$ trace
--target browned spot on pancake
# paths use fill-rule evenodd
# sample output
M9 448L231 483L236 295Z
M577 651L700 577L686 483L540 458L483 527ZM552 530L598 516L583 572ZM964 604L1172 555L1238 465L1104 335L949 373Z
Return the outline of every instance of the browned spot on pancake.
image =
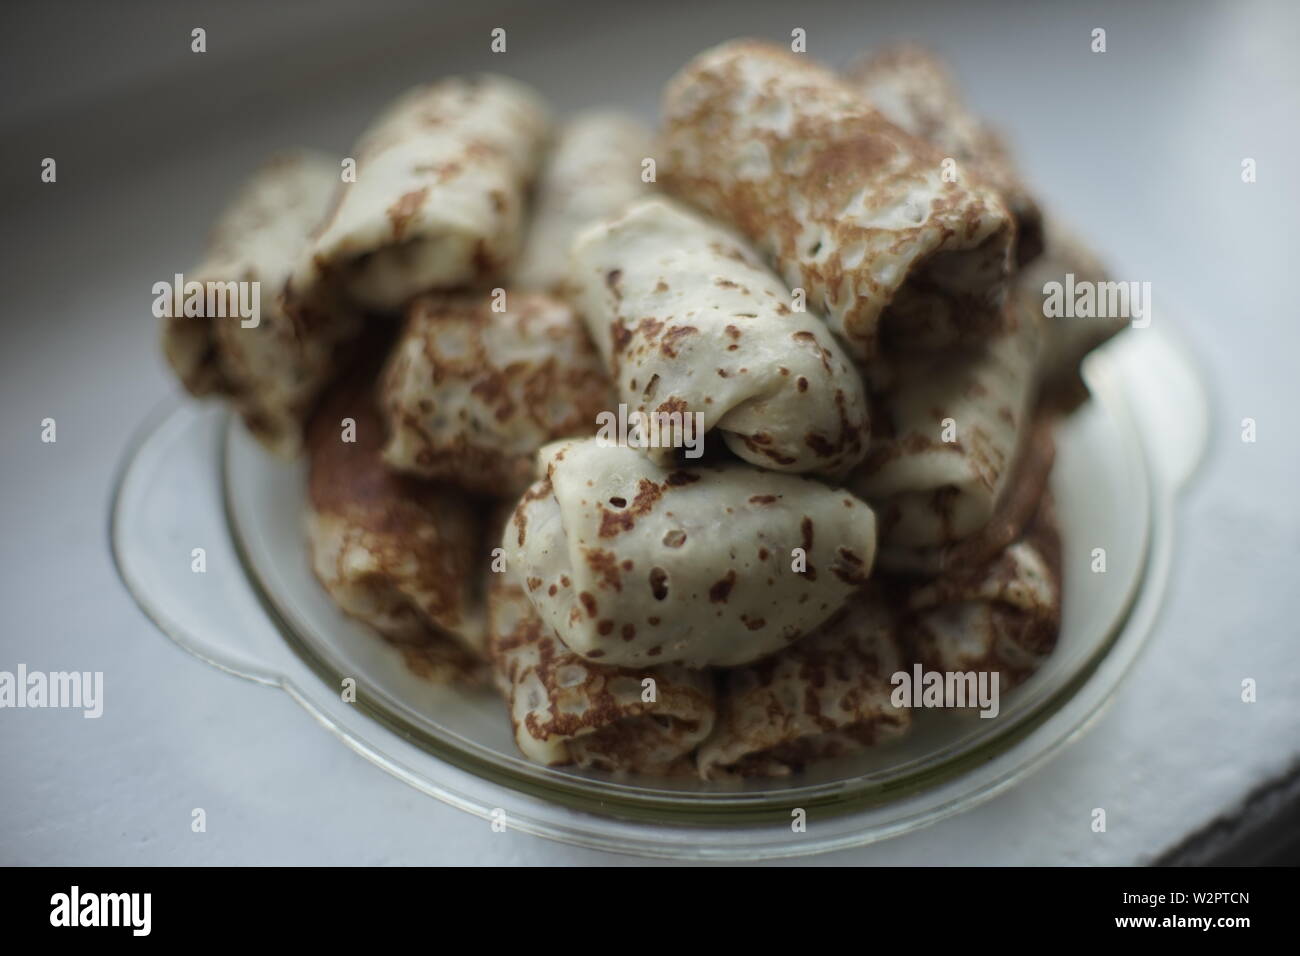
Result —
M585 555L589 566L593 572L603 580L605 584L617 591L621 591L621 581L617 563L617 556L609 551L597 548L585 549Z
M598 607L596 599L588 592L584 591L580 593L579 598L587 612L589 617L595 618Z
M637 493L629 510L633 514L640 516L648 513L663 494L662 488L653 481L644 478L639 481Z
M621 533L632 529L635 525L635 519L632 513L626 510L611 511L601 508L601 520L598 532L598 536L602 538L614 537Z
M729 595L736 581L736 575L734 570L731 570L721 579L715 582L709 589L709 599L711 603L726 603Z
M698 329L692 326L675 326L664 333L660 346L661 353L670 358L676 358L678 354L677 350L684 338L698 333Z
M663 600L668 596L667 577L667 573L663 568L655 567L649 571L649 582L652 593L656 600Z
M421 208L429 192L428 186L404 194L390 207L385 212L390 221L393 237L396 241L402 241L411 220Z
M671 414L675 412L685 414L689 411L689 407L687 403L684 399L674 397L667 400L659 405L655 410L656 412Z
M821 435L812 431L805 436L805 444L815 452L819 457L830 457L836 453L837 447Z
M615 354L625 351L632 338L632 332L628 330L622 319L614 319L610 324L611 340Z
M659 335L663 327L663 322L659 319L653 316L646 316L638 320L635 327L635 333L639 335L645 340L652 343Z

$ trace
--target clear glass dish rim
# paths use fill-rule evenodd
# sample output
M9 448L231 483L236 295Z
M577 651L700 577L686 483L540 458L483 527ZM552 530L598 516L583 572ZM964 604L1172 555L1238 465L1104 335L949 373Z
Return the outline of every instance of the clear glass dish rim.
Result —
M623 819L605 811L569 813L570 805L553 802L544 790L529 813L512 813L509 828L575 846L666 859L713 861L774 859L860 847L919 829L983 803L1020 781L1089 729L1103 712L1141 652L1162 609L1174 546L1172 518L1178 495L1202 462L1208 435L1209 396L1203 375L1177 336L1157 335L1162 362L1183 366L1185 402L1198 404L1201 418L1186 432L1191 437L1184 463L1171 470L1147 453L1163 449L1138 441L1148 487L1149 515L1145 562L1125 614L1098 655L1055 705L971 772L963 788L961 770L905 799L897 797L898 814L878 820L881 802L844 808L829 827L819 827L819 834L792 842L786 816L779 826L737 825L733 812L727 812L727 829L709 828L722 821L710 818L695 829L649 815ZM150 620L177 645L210 664L229 673L284 690L349 747L409 785L463 811L489 820L502 793L485 793L482 784L527 796L526 790L464 772L453 762L429 761L430 752L393 737L377 745L347 717L334 714L290 673L271 673L234 662L193 635L178 632L169 612L156 605L120 549L119 516L131 468L150 439L162 432L178 410L172 399L143 421L126 448L114 484L108 530L112 556L125 586ZM1162 401L1143 387L1141 403L1130 393L1121 400L1131 436L1146 435ZM214 454L221 455L227 437L224 429L216 434ZM304 665L292 672L312 669L295 650L291 658ZM260 602L262 597L244 569L247 585ZM1134 419L1145 419L1143 429L1134 428ZM403 752L416 758L404 764ZM231 528L232 547L239 547Z
M900 778L873 782L870 775L767 791L743 793L661 791L641 781L631 783L576 775L565 770L532 764L520 757L506 763L493 751L466 740L461 748L402 717L401 703L336 661L301 632L259 573L235 514L229 465L231 432L241 427L237 416L228 416L218 451L225 524L247 581L282 639L328 688L337 688L345 676L357 681L356 707L368 717L437 758L494 784L579 811L674 826L748 826L787 822L791 805L830 815L842 815L878 807L952 779L1010 749L1064 707L1097 671L1126 627L1149 573L1156 490L1135 426L1112 381L1100 391L1108 414L1117 422L1125 438L1124 454L1140 462L1146 500L1147 521L1141 531L1141 559L1121 608L1094 650L1061 687L983 741L945 757L942 750L915 762L920 765Z

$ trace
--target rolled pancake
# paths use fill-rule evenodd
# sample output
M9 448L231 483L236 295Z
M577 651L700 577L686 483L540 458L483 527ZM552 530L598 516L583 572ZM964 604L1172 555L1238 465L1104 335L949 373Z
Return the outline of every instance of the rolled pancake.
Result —
M664 100L665 186L736 228L774 259L788 285L806 290L809 308L819 310L856 360L869 361L880 349L882 335L898 346L933 348L980 341L1001 327L1015 229L1009 212L993 189L976 182L944 182L941 154L891 123L845 81L803 57L765 43L741 39L700 54L669 83Z
M332 208L294 272L289 293L294 307L312 303L325 291L339 288L357 304L379 311L396 311L417 293L476 284L506 269L519 251L525 199L542 154L549 123L546 106L530 88L501 76L451 77L407 92L388 108L357 144L356 182L341 183Z
M864 462L846 481L846 486L879 512L881 546L896 549L941 548L977 532L988 524L1006 491L1032 409L1040 334L1037 324L1013 316L1011 330L992 339L978 349L909 354L895 362L893 387L875 400L871 448Z
M712 674L672 665L634 669L595 664L567 650L540 619L522 588L509 573L488 574L489 648L498 684L508 704L517 745L527 758L545 765L575 764L579 767L660 775L688 773L693 770L692 752L714 725L715 704Z
M1043 223L1041 209L1024 185L1001 136L968 110L955 80L943 60L931 51L913 44L894 44L858 61L848 72L847 78L887 119L910 134L932 145L940 154L957 160L960 178L966 171L996 190L1017 222L1016 259L1021 267L1038 256L1043 248Z
M487 560L475 504L454 487L424 482L390 473L381 462L382 425L373 401L373 377L357 375L330 395L311 422L308 435L309 454L307 536L311 563L316 576L342 611L364 622L404 650L414 669L439 682L472 680L483 675L485 625L480 573ZM355 442L343 441L345 418L355 421Z
M893 703L890 677L904 667L893 611L879 593L865 591L855 596L815 633L757 663L719 673L719 714L713 733L700 747L697 762L700 775L706 779L726 774L745 776L785 776L817 760L848 755L899 737L910 728L910 711Z
M906 618L902 629L909 656L927 671L999 673L999 694L1021 684L1036 671L1056 646L1061 625L1061 545L1051 493L1044 495L1036 516L1019 539L982 566L960 568L912 589L906 599Z
M877 566L881 571L934 575L958 568L984 565L1019 537L1034 517L1047 487L1055 456L1054 428L1057 418L1049 409L1036 409L1020 441L1015 463L988 523L966 537L943 545L926 547L903 547L881 543L877 555Z
M448 481L474 493L489 496L516 496L531 482L536 452L543 445L558 438L594 433L598 413L611 405L611 391L602 360L591 344L581 320L567 304L546 294L517 292L507 295L505 312L493 312L493 296L476 294L419 298L411 305L406 325L390 357L381 383L381 404L389 431L383 458L393 469Z
M1099 288L1110 279L1107 270L1082 242L1062 228L1054 226L1048 230L1046 251L1041 258L1017 275L1013 287L1013 306L1024 321L1036 320L1042 328L1043 344L1038 363L1038 382L1043 401L1053 407L1068 411L1086 399L1088 391L1080 375L1080 364L1087 354L1127 327L1130 320L1126 318L1049 317L1044 314L1047 283L1055 282L1065 284L1067 275L1072 273L1075 283L1094 283Z
M636 120L616 111L597 110L578 114L561 126L554 146L545 163L537 185L532 217L520 257L511 279L514 288L553 291L562 290L569 271L568 253L574 239L585 226L617 216L636 200L649 194L650 186L642 181L642 162L653 155L651 132Z
M790 307L788 289L739 238L674 204L654 198L637 204L621 217L583 232L572 248L572 281L576 302L613 376L621 400L642 416L700 413L705 431L717 430L738 457L771 470L841 475L860 460L866 451L867 407L859 374L820 319ZM661 465L675 457L673 447L643 448L644 452Z
M353 339L360 330L359 317L346 310L333 310L327 315L312 311L291 317L284 304L284 284L338 182L337 170L329 159L306 151L282 153L265 164L246 182L214 227L204 262L186 276L187 282L210 283L257 282L259 287L257 324L248 326L228 308L226 317L172 315L164 320L162 336L164 354L186 388L196 396L214 394L227 397L261 444L283 457L291 457L301 449L303 426L318 395L338 369L338 348Z
M544 621L571 651L588 659L625 667L677 663L692 667L741 665L775 652L808 633L837 610L870 573L875 545L875 520L869 508L846 492L808 479L762 470L740 463L680 468L661 468L635 450L590 439L548 445L538 454L541 479L526 492L504 533L503 546L509 565Z

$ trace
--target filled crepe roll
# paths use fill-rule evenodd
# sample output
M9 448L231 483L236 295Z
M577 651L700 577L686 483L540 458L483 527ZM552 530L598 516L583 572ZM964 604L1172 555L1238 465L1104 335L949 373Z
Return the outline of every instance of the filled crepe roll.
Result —
M877 566L883 571L930 575L940 574L956 568L984 565L1019 537L1034 517L1047 487L1055 457L1054 427L1058 418L1049 408L1038 408L1034 413L1019 441L1015 462L988 522L967 536L941 545L907 547L880 543L877 554Z
M215 226L204 263L184 278L205 290L192 312L172 298L163 327L163 346L166 357L185 387L194 395L216 394L228 397L253 434L272 451L289 458L301 449L303 425L319 393L336 371L339 347L353 339L361 327L358 318L345 310L289 316L283 298L285 282L327 204L338 178L336 168L327 158L304 152L280 154L259 169L240 191ZM256 302L257 315L240 315L240 306Z
M546 765L574 764L580 767L661 775L688 773L693 770L692 752L711 730L716 715L712 674L675 665L630 669L594 663L566 650L539 616L524 591L508 572L488 575L489 647L497 682L507 702L518 748L531 760Z
M882 336L897 347L931 348L981 340L1000 327L1015 229L1009 213L994 190L978 182L945 181L941 154L893 124L846 82L802 56L753 40L727 43L699 55L670 82L664 99L665 185L680 195L737 228L775 260L788 285L806 290L809 308L820 311L856 359L869 361L880 349Z
M381 402L389 433L383 459L396 470L448 481L482 496L517 496L531 481L537 449L556 438L594 433L598 414L610 406L610 388L603 363L591 344L581 320L566 303L543 293L511 293L504 298L505 311L493 311L494 296L481 293L416 299L381 381Z
M1104 267L1082 243L1063 229L1053 227L1048 230L1046 251L1042 257L1017 275L1013 288L1013 305L1024 321L1037 321L1042 327L1043 345L1038 364L1039 385L1044 402L1065 410L1075 407L1087 397L1087 389L1080 375L1080 364L1086 355L1125 328L1131 319L1123 317L1071 317L1047 315L1050 283L1058 284L1064 296L1068 289L1088 287L1098 291L1098 296L1107 295L1109 275Z
M902 632L911 657L927 671L997 673L999 694L1021 684L1039 668L1057 644L1061 622L1061 548L1053 502L1049 493L1043 497L1036 515L1021 537L985 564L957 569L913 589L906 599L906 617Z
M739 463L684 468L660 467L633 449L590 439L548 445L538 454L541 479L525 493L504 532L503 547L510 567L547 626L574 654L620 667L680 663L690 667L743 665L774 652L812 631L864 583L872 567L876 524L871 510L847 492L808 479L758 469Z
M959 167L998 191L1015 220L1017 228L1016 258L1021 266L1035 258L1043 249L1043 223L1041 211L1019 176L1001 137L967 109L954 78L941 58L929 50L910 44L897 44L859 61L848 73L849 80L891 122L956 161Z
M636 200L648 194L650 188L642 179L642 162L653 155L651 132L637 121L616 111L597 110L578 114L561 126L538 181L531 221L520 257L511 279L515 288L555 291L562 288L568 276L568 252L575 237L586 225L616 216Z
M543 150L548 128L547 108L532 90L508 78L483 75L451 78L411 90L398 99L363 136L356 149L356 181L341 183L332 208L292 276L291 299L296 308L312 304L323 291L341 290L356 304L378 311L395 311L417 293L476 284L506 269L518 252L526 196Z
M713 734L700 746L697 762L700 775L706 779L727 774L746 776L784 776L817 760L848 755L902 736L910 726L910 710L893 704L891 676L903 668L904 660L897 640L894 613L880 594L866 591L854 597L814 634L757 663L719 673L719 713Z
M1029 423L1034 391L1040 330L1034 322L1013 319L1015 328L990 340L978 349L911 354L895 362L892 388L875 398L871 447L863 464L846 480L846 486L879 512L882 551L945 547L985 528L1005 494Z
M487 557L474 503L454 487L424 482L390 473L381 461L382 425L372 399L373 376L357 376L330 395L312 420L308 435L309 458L307 535L311 565L319 580L342 611L365 622L403 650L413 667L440 682L482 677L485 646L485 625L480 573Z
M619 218L586 230L574 244L572 279L576 301L614 379L621 400L645 422L671 422L674 415L688 416L687 427L698 421L705 432L716 429L731 450L742 459L772 470L842 475L865 455L868 417L861 377L820 319L792 309L783 283L736 236L669 202L653 199L635 205ZM643 450L662 465L678 451L654 427Z

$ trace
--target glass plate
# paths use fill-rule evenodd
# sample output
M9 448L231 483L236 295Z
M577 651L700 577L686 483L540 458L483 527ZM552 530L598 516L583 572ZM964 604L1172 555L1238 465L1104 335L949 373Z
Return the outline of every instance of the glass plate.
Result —
M303 466L272 460L223 407L188 402L156 413L127 453L114 500L111 533L119 573L147 615L173 640L202 659L230 673L283 689L352 748L407 783L467 811L522 831L592 848L670 858L753 859L828 851L866 844L918 828L973 806L1015 783L1091 725L1140 651L1161 603L1172 545L1174 498L1194 469L1205 445L1207 414L1203 386L1185 354L1165 333L1148 328L1129 332L1089 358L1084 370L1094 397L1061 426L1052 485L1062 526L1065 603L1060 644L1045 666L1027 684L1004 696L999 716L988 720L951 712L921 711L904 739L860 756L825 762L784 780L707 781L647 779L531 764L516 753L503 703L491 692L432 686L407 670L398 652L335 608L310 573L305 551ZM1106 549L1106 573L1091 572L1093 548ZM356 680L356 703L342 700L343 679ZM194 572L194 548L204 548L205 572Z

